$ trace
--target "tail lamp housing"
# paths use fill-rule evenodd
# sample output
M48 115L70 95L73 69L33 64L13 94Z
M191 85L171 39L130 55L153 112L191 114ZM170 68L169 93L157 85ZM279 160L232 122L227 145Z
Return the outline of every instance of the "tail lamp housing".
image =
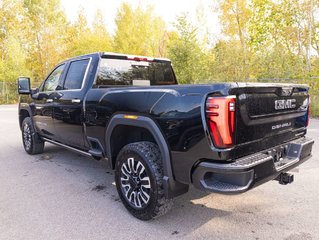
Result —
M236 96L227 96L225 97L208 97L206 101L206 114L207 124L213 141L216 148L228 148L233 146L235 142L235 125L236 121L235 120L236 101Z

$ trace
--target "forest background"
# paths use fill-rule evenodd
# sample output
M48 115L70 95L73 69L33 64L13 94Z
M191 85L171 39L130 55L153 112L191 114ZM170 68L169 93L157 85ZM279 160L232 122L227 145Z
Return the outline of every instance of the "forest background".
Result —
M68 21L64 10L61 6L60 0L0 0L0 103L17 103L16 82L18 76L30 76L34 87L38 86L49 72L58 62L71 57L92 52L105 51L167 58L171 59L180 84L225 82L229 81L305 83L309 84L312 101L311 111L313 116L319 116L319 0L215 0L211 14L217 14L223 33L212 41L209 27L205 24L204 9L196 8L197 22L190 22L187 13L178 14L173 24L174 28L169 28L164 20L154 12L154 6L131 5L125 2L117 9L114 34L108 31L104 16L101 10L97 10L93 21L89 24L83 8L79 9L77 19L72 22ZM210 14L209 9L205 9L205 14Z

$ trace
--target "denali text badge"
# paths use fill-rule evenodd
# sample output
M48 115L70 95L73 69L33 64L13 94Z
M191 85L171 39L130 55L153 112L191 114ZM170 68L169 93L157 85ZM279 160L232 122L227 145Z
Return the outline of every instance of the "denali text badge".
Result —
M272 130L274 130L280 128L287 127L291 126L291 122L289 122L285 123L279 124L272 126Z

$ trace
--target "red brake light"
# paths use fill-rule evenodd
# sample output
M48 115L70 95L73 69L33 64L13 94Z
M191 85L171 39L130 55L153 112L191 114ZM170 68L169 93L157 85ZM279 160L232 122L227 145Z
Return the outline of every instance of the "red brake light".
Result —
M212 137L214 141L214 145L218 148L225 148L230 147L234 145L235 120L235 97L231 96L226 97L208 97L206 104L206 114L208 126Z
M129 56L131 55L127 56L127 59L129 60L140 61L144 61L151 62L155 59L147 57L133 56Z

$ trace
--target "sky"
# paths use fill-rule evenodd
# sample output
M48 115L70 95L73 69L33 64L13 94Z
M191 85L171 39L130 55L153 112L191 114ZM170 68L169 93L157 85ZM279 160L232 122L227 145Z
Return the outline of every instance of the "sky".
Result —
M167 24L169 30L174 29L172 24L176 17L177 16L184 12L188 14L190 22L196 22L196 9L201 8L204 12L203 16L207 25L206 28L212 37L217 39L220 32L220 26L218 22L218 16L214 11L213 0L142 0L73 0L61 0L61 4L66 13L68 20L72 22L76 20L79 9L83 7L89 23L91 23L97 10L100 9L104 14L107 28L112 35L114 33L116 28L114 20L119 7L124 1L135 7L140 4L142 6L153 5L155 14L161 17Z

